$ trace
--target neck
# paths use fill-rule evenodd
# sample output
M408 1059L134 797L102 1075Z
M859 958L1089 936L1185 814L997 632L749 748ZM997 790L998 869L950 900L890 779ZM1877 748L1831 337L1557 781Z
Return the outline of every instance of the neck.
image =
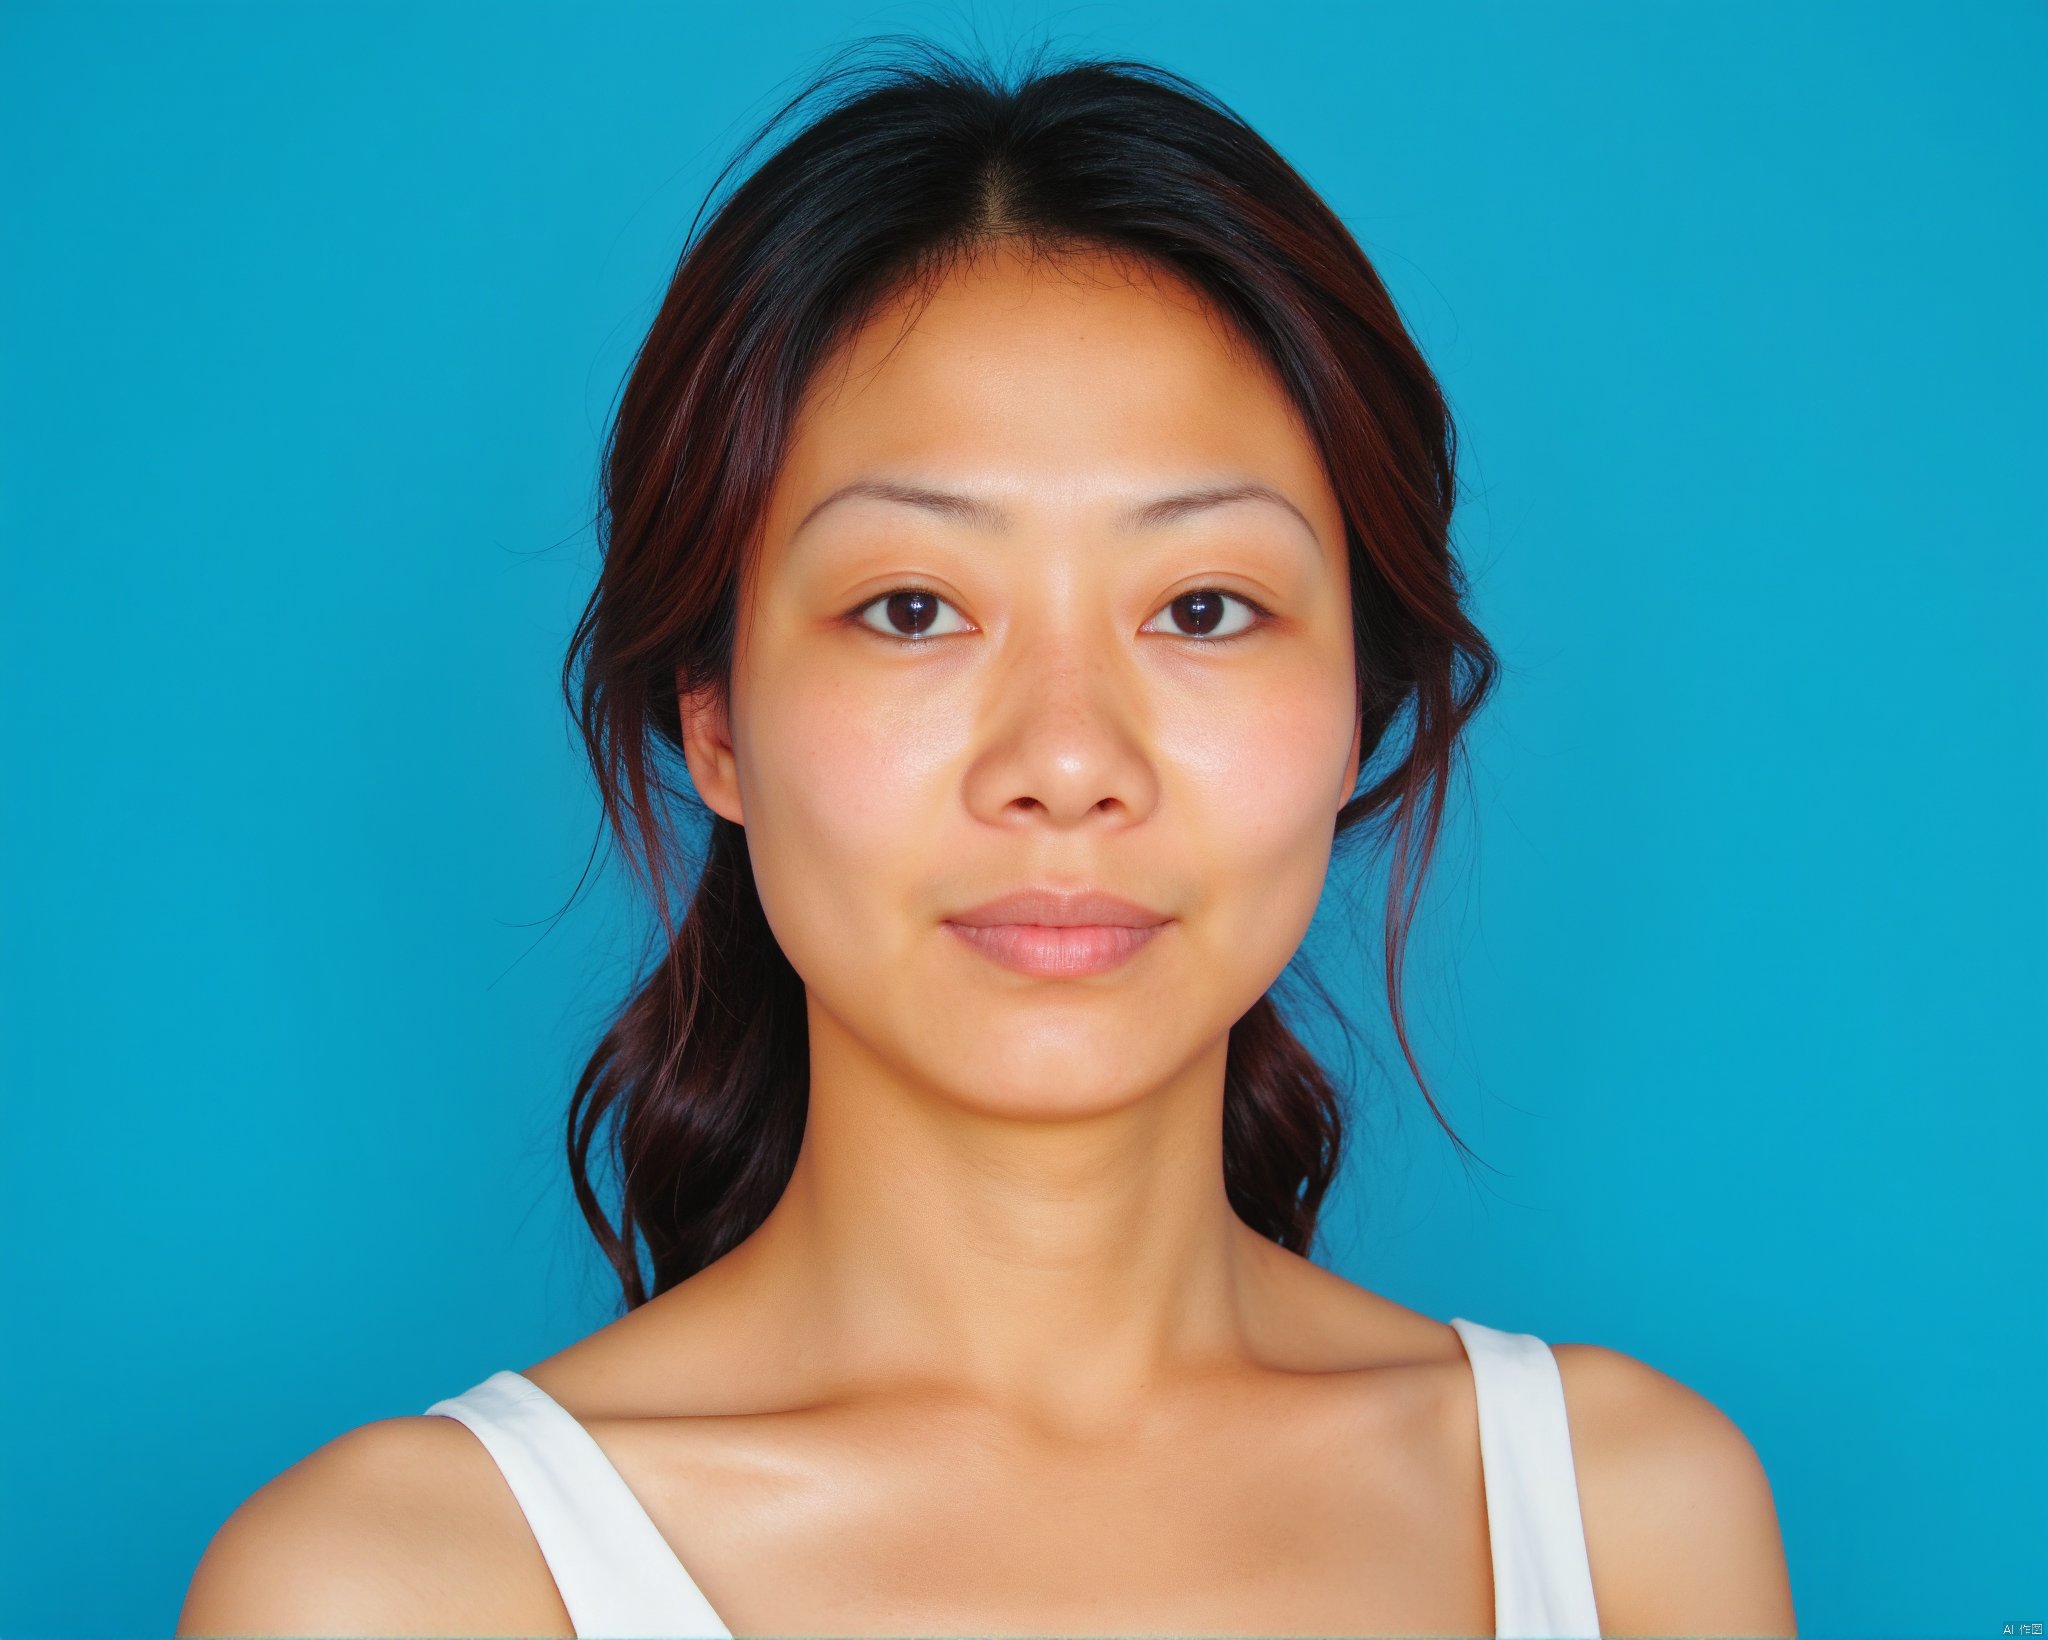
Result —
M811 1093L804 1139L791 1181L768 1220L714 1269L751 1295L747 1331L830 1391L892 1389L966 1396L1069 1431L1116 1427L1167 1382L1243 1365L1275 1250L1230 1209L1222 1174L1223 1040L1163 1084L1084 1112L989 1110L904 1083L813 1011Z

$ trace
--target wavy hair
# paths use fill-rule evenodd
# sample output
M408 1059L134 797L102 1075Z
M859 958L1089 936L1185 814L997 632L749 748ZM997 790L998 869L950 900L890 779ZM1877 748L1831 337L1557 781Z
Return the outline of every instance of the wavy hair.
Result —
M1328 205L1281 155L1217 98L1175 73L1128 59L1042 60L1012 77L928 43L865 62L841 52L762 125L714 181L625 384L602 458L599 580L576 626L561 678L604 804L602 820L659 915L650 962L581 1071L567 1115L567 1153L577 1202L619 1278L628 1311L715 1261L764 1221L791 1177L807 1117L809 1065L804 988L765 921L741 827L706 810L688 785L677 690L728 690L742 570L805 387L822 359L881 305L998 239L1050 255L1083 246L1164 267L1198 289L1269 360L1314 437L1345 515L1364 772L1404 716L1409 732L1336 816L1337 841L1369 822L1391 843L1383 971L1400 1049L1440 1125L1470 1155L1427 1089L1400 1006L1403 951L1442 820L1459 734L1494 685L1499 662L1464 610L1464 578L1450 547L1456 437L1444 397L1370 261ZM1230 1029L1224 1091L1224 1178L1233 1211L1265 1237L1306 1255L1344 1148L1341 1104L1328 1074L1284 1022L1270 990ZM798 127L702 220L733 169L794 115ZM685 857L678 808L710 815L701 862ZM593 1187L592 1162L608 1154L619 1182L617 1224Z

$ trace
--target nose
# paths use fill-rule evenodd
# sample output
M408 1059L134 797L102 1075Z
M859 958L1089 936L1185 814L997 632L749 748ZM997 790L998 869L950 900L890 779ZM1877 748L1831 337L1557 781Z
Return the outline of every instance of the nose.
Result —
M1158 794L1157 766L1148 731L1150 714L1139 678L1105 635L1079 630L1075 623L1020 642L1009 665L992 679L981 749L970 768L966 798L971 811L994 825L1029 821L1064 829L1091 822L1138 823L1153 810Z

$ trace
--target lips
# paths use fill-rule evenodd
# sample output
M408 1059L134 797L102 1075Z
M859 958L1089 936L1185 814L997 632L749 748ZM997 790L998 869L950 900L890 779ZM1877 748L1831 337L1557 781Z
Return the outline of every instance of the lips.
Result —
M1141 927L1106 925L1084 926L1049 926L1030 924L1001 924L978 926L950 922L945 926L974 949L1009 969L1038 977L1075 978L1107 971L1125 962L1163 930L1164 923Z
M1108 891L1029 888L1009 893L947 918L946 926L970 947L1008 969L1040 977L1076 978L1113 969L1136 954L1173 920L1168 915Z
M1059 928L1091 927L1150 928L1167 922L1171 918L1142 904L1102 890L1067 890L1028 888L1008 893L967 910L951 914L948 921L965 927L984 928L1006 925L1030 925Z

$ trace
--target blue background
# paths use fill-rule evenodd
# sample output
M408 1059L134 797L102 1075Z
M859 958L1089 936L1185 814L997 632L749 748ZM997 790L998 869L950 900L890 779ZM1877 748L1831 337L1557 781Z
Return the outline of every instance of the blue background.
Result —
M0 85L5 220L0 605L4 858L0 1632L166 1634L205 1541L243 1496L323 1441L556 1350L612 1316L616 1294L568 1195L557 1135L572 1079L622 986L640 926L616 872L568 912L597 816L555 687L561 652L591 578L597 449L615 392L716 167L829 48L877 30L1144 57L1189 74L1233 103L1320 187L1373 255L1448 390L1465 435L1461 545L1509 677L1478 731L1410 969L1417 1046L1441 1102L1498 1173L1466 1176L1403 1071L1340 877L1310 942L1368 1045L1356 1155L1328 1216L1330 1263L1427 1312L1629 1350L1706 1394L1742 1425L1772 1476L1806 1635L1976 1634L2048 1616L2044 1288L2043 529L2048 13L2038 5L917 5L405 6L8 4ZM1306 1031L1349 1074L1343 1038L1313 1018Z

